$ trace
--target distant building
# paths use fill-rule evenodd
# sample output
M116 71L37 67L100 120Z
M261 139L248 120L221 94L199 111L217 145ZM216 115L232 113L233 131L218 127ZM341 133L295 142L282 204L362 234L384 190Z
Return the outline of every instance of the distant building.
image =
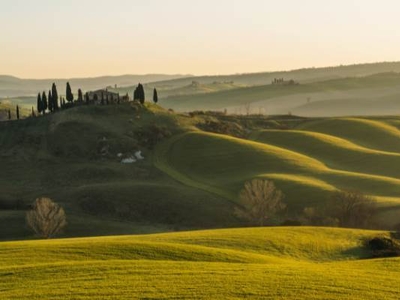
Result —
M89 92L88 93L89 102L93 104L116 104L120 103L129 102L130 98L128 94L124 95L125 96L120 96L119 93L112 92L107 89L102 89L98 90Z

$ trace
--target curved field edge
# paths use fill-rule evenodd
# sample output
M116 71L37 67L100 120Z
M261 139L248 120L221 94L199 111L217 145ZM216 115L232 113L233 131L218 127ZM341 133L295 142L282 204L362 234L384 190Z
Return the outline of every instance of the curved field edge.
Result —
M393 125L382 120L377 120L362 118L329 118L327 119L319 120L307 122L297 126L296 130L300 130L323 133L345 139L355 144L372 149L400 153L400 132L398 128Z
M232 200L236 196L217 187L204 184L176 170L170 163L168 158L168 154L169 150L173 147L176 142L186 135L192 133L190 132L175 136L157 145L154 153L153 160L155 166L162 171L176 180L186 185L213 193L222 197L228 200Z
M189 185L221 195L228 199L235 201L244 181L257 177L272 178L282 183L284 193L290 194L290 202L297 203L297 198L318 198L323 201L329 196L328 192L344 188L362 190L366 193L377 197L381 200L389 199L392 204L400 193L400 180L392 177L333 169L329 168L319 160L281 147L229 137L221 135L201 132L189 132L181 135L176 136L160 145L157 149L155 157L155 165L177 180ZM314 195L316 191L319 195Z

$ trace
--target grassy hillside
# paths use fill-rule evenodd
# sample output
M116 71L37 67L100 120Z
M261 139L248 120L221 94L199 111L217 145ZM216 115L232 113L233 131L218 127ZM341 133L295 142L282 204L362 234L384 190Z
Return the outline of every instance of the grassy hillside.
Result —
M379 203L382 222L388 228L398 223L400 208L400 172L397 167L400 162L399 126L400 119L394 117L364 118L328 118L310 119L287 116L268 117L256 116L235 116L211 114L178 114L167 111L156 105L148 104L144 107L134 104L111 106L82 106L43 117L0 123L0 162L2 169L0 176L0 217L10 225L0 229L0 240L33 237L25 227L24 215L28 205L38 196L49 196L66 208L69 224L64 236L77 236L142 233L190 229L231 227L245 225L232 214L244 182L257 177L272 179L285 195L285 201L288 205L288 218L300 215L305 207L322 205L329 200L333 192L339 189L355 189L375 197ZM146 159L132 164L122 164L121 160L140 150ZM211 123L214 129L232 130L238 137L207 132Z
M273 129L254 131L250 138L255 141L249 141L217 134L198 132L189 132L169 140L157 147L157 166L174 178L188 185L214 193L233 201L237 201L237 196L244 182L255 177L271 178L286 195L285 200L291 209L301 211L304 207L321 205L331 197L331 193L338 189L347 189L358 190L375 197L382 206L382 218L388 224L397 224L400 205L400 173L396 166L400 163L400 154L397 142L399 132L397 128L390 124L394 122L394 118L381 120L354 118L352 119L326 119L318 121L305 121L296 127L303 130L279 130Z
M20 105L18 101L14 103L13 101L9 100L0 100L0 121L3 121L8 120L8 111L10 110L12 119L16 119L16 105L18 104L20 108L20 117L22 118L30 115L31 113L31 107L28 105Z
M258 299L262 298L281 299L397 299L400 274L399 259L364 260L369 255L362 245L364 238L389 234L380 232L314 228L264 228L259 229L234 229L140 236L135 236L1 243L0 258L0 299L91 299L95 298L108 299L175 299L179 298L214 299Z
M208 228L229 226L239 224L232 214L233 205L216 195L180 184L153 166L152 138L157 140L163 133L167 137L187 130L195 120L171 114L152 105L151 109L127 105L103 107L99 106L79 107L44 117L0 123L0 164L2 168L0 175L0 217L9 221L12 226L0 228L0 239L10 239L31 236L25 227L24 217L26 206L39 196L49 196L65 207L69 220L66 236L79 236L167 231L188 228ZM131 156L140 149L145 159L130 165L121 164L120 152L125 157Z
M214 109L219 110L228 109L228 112L246 114L246 105L248 105L251 113L282 114L290 113L306 116L338 116L361 115L380 115L400 113L400 102L396 100L400 98L400 75L396 73L386 73L363 77L353 77L308 83L292 86L263 85L216 92L209 94L171 96L159 102L165 107L172 108L179 111L206 110Z

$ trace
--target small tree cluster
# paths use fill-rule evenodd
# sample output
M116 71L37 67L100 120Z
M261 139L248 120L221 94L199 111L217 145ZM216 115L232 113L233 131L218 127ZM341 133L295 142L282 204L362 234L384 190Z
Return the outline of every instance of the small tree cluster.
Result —
M336 226L348 228L371 228L375 223L375 219L377 212L377 207L374 199L357 191L336 191L329 202L325 206L318 208L307 207L304 211L304 215L305 223L312 225L323 226Z
M59 110L60 106L58 101L59 99L57 89L55 83L53 83L51 89L52 90L49 90L47 96L45 91L41 92L43 93L38 93L37 100L37 104L36 108L39 114L41 113L45 115L47 110L50 112L54 112ZM32 115L34 115L34 112L32 112Z

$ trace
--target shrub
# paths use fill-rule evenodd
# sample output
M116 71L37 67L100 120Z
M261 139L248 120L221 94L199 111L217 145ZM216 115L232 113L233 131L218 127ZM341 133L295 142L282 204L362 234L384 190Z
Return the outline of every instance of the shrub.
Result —
M387 257L395 257L400 256L400 245L399 241L390 238L384 237L376 237L369 240L366 240L365 245L371 252L372 250L372 257L374 258Z
M147 127L143 128L141 128L135 132L134 133L134 137L137 141L138 139L139 144L149 149L153 149L156 144L165 138L167 138L171 136L171 132L164 126L160 126L156 124L152 124Z

